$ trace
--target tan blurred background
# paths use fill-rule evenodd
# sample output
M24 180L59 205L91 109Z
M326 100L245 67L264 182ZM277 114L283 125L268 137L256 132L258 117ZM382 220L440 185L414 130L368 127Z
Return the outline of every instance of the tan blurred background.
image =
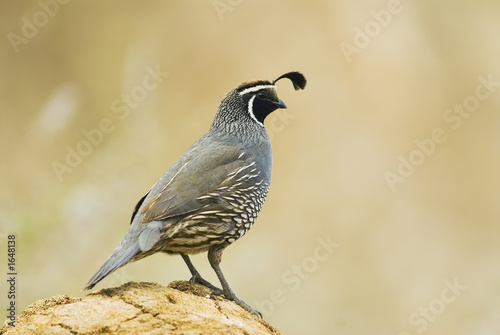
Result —
M237 295L264 313L266 319L285 334L500 334L500 154L500 3L496 1L285 1L71 1L67 2L0 0L0 173L1 268L6 278L6 234L17 234L18 310L37 300L59 294L83 296L82 287L123 238L135 203L163 173L209 126L221 98L236 85L251 79L273 79L287 71L301 70L309 81L305 91L295 92L286 81L278 83L279 94L289 107L265 120L273 142L274 164L272 189L255 227L244 238L227 249L221 266ZM182 258L156 255L123 268L96 287L116 286L128 281L152 281L167 285L170 281L190 278ZM207 280L218 282L203 254L193 260ZM157 69L161 73L154 87L145 90L143 80ZM80 160L65 161L71 149L86 153ZM6 280L0 280L2 306L6 305ZM107 133L96 134L103 121ZM85 132L95 135L90 147ZM132 96L128 107L121 97Z

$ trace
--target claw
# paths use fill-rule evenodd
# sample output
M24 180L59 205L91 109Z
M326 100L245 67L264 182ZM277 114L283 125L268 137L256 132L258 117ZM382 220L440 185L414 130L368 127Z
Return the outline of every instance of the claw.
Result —
M199 273L196 273L191 277L189 281L192 283L195 283L203 285L214 291L218 290L222 291L222 290L213 285L209 282L199 275Z
M223 292L225 291L218 289L220 290L222 295L224 295L225 298L234 302L241 307L251 313L256 315L257 316L261 319L262 319L262 315L259 311L254 309L242 300L237 297L232 291L227 292ZM212 294L212 295L215 294L215 290Z
M225 297L224 292L222 289L218 288L214 288L211 294L211 297L212 299L218 296L220 296Z

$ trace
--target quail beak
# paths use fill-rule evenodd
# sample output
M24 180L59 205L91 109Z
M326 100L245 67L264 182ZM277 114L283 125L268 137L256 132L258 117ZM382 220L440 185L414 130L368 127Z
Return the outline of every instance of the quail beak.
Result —
M276 100L278 101L274 101L274 103L276 107L277 108L281 108L286 109L287 107L285 103L280 99Z

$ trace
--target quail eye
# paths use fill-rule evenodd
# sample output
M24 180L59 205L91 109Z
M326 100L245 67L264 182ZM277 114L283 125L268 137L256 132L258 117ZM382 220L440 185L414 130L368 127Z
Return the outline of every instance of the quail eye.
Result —
M265 92L259 92L257 95L258 98L261 99L266 99L266 95Z

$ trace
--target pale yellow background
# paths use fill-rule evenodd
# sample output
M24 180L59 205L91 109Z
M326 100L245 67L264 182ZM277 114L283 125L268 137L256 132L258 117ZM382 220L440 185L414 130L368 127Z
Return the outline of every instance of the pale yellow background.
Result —
M397 12L380 25L373 15L391 6L391 1L222 1L232 9L219 14L211 1L69 1L16 50L9 41L8 33L22 34L23 17L30 21L43 9L37 1L0 1L0 165L1 279L6 271L6 233L17 233L18 309L55 294L84 295L83 286L125 235L134 205L164 171L208 128L221 98L236 85L251 79L273 79L287 71L301 70L309 81L305 91L295 92L288 81L278 82L279 95L290 107L266 119L274 150L273 181L270 194L252 231L225 251L222 268L237 295L255 307L277 294L279 302L264 317L285 334L500 334L500 85L455 129L443 119L448 109L473 97L481 76L500 83L500 3L496 1L401 1ZM156 255L123 268L99 284L97 288L119 285L128 280L167 283L190 276L181 258ZM53 168L54 162L64 163L68 146L74 149L85 138L81 131L95 129L104 118L110 118L114 127L71 172L64 173L60 182ZM397 171L401 157L407 159L418 147L414 141L428 139L437 127L443 130L445 137L407 178L390 189L384 174ZM123 121L112 109L113 102L142 84L148 67L170 73ZM355 45L356 29L372 28L370 41L347 59L341 49L342 43ZM408 318L430 305L439 309L432 321L414 324ZM314 261L320 238L339 243L333 254ZM218 282L204 255L193 258L205 278ZM446 279L462 286L458 296L444 291ZM309 271L301 279L290 271L304 265ZM6 280L1 280L1 302L6 302Z

